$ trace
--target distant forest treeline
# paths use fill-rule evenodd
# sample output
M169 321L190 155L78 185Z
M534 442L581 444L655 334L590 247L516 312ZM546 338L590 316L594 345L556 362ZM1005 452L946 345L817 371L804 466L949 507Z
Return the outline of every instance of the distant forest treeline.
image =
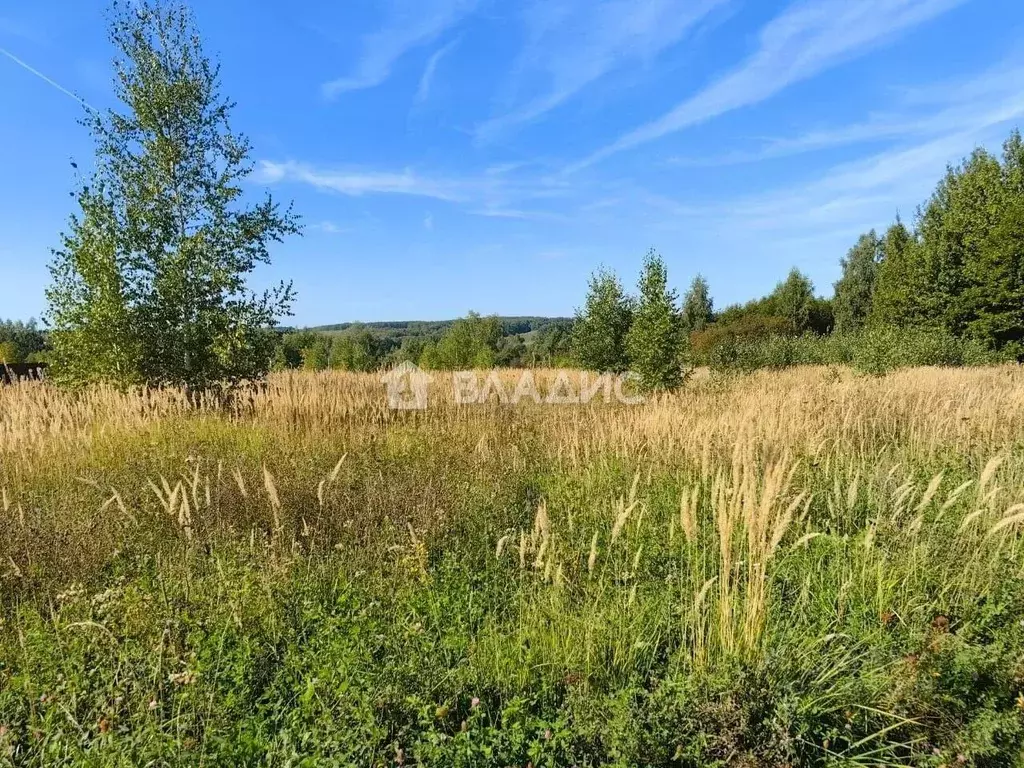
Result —
M499 366L516 367L571 364L570 336L573 320L569 318L479 316L471 311L466 318L443 321L394 321L370 323L346 323L299 330L288 330L281 334L274 356L272 368L339 369L365 371L409 361L425 367L446 369Z
M458 319L431 321L416 320L404 321L350 322L311 327L305 330L327 333L342 332L363 329L382 335L392 335L397 338L414 337L441 337ZM548 326L569 323L573 320L569 317L511 316L496 316L503 335L525 334L538 331Z
M640 370L651 387L674 387L680 369L694 365L741 369L806 364L851 364L876 372L904 365L952 365L1024 359L1024 141L1015 130L1004 144L1001 158L981 149L948 170L909 225L898 217L881 235L873 230L861 236L841 261L842 272L831 298L820 297L808 277L795 268L765 297L715 310L708 283L698 274L681 300L669 283L664 261L652 251L647 257L636 297L628 294L615 274L601 269L593 275L585 302L573 318L469 316L457 320L345 323L301 330L281 328L270 331L271 368L373 370L407 361L435 370L499 366L580 366L602 370ZM48 359L48 337L34 322L0 321L0 362L34 362Z
M27 322L0 319L0 363L46 362L48 358L48 336L38 325L34 319Z
M353 322L306 328L283 327L274 330L273 368L373 370L407 360L420 363L426 351L428 365L441 366L454 365L467 354L445 351L457 348L471 349L468 357L483 364L505 366L571 365L570 334L574 319L566 317L512 316L483 318L471 312L466 318L435 321L411 321ZM0 319L0 363L45 362L49 360L48 333L33 319L26 322ZM473 347L477 342L488 352Z

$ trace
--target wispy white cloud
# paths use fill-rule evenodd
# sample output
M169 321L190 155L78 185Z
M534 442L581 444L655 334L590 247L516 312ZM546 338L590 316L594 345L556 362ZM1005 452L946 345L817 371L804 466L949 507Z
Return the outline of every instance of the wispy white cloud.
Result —
M928 132L928 119L913 119L876 116L864 122L842 127L817 129L794 137L769 139L762 142L760 146L752 150L738 150L719 155L696 157L672 157L667 160L668 165L682 167L712 167L750 163L772 159L792 156L825 149L897 138Z
M364 37L361 48L361 56L354 70L348 75L329 81L322 86L323 94L330 98L345 92L375 87L387 80L396 62L408 51L429 44L475 9L478 0L389 0L386 4L389 17L381 29Z
M516 171L528 165L528 163L520 161L521 162L512 162L499 164L488 167L485 171L486 175L498 176L502 176Z
M472 208L467 211L473 215L489 218L500 219L539 221L552 221L565 222L570 218L566 215L549 210L533 210L511 207L501 204L489 204L482 207Z
M264 160L258 164L256 178L261 183L299 182L321 189L355 197L371 194L383 194L404 195L429 198L450 202L460 202L470 199L473 184L459 179L433 178L422 176L409 169L398 172L367 170L340 170L322 169L301 163L289 162L280 163Z
M941 87L934 86L908 91L903 98L903 105L887 114L873 114L865 121L845 126L812 130L794 137L770 139L751 151L736 151L717 156L703 157L675 157L668 160L669 165L688 167L704 167L757 162L837 147L900 139L920 139L972 129L1004 113L1015 118L1024 99L1019 86L1024 80L1024 61L1006 61L996 68L965 81L943 83Z
M324 233L333 235L349 233L353 231L351 228L341 226L329 220L325 220L311 225L311 228Z
M426 175L411 169L388 171L361 168L337 169L316 167L305 163L261 160L257 165L254 181L265 184L294 183L307 185L324 192L332 192L354 197L381 195L420 197L457 205L471 215L491 218L533 220L564 220L566 216L552 209L556 204L572 194L571 187L556 179L536 177L512 179L486 172L459 176ZM428 230L434 222L431 214L423 223Z
M937 16L967 1L965 0L806 0L792 6L770 22L760 33L758 50L738 68L715 81L662 116L624 135L571 168L575 170L627 149L646 143L737 109L753 105L770 98L791 85L814 76L828 68L865 52L907 29Z
M790 231L806 237L825 230L866 229L883 226L891 220L901 207L905 215L925 199L948 164L956 164L977 146L997 143L1005 133L1009 124L1024 117L1024 94L1016 93L976 113L974 120L922 142L893 147L863 158L816 171L816 179L796 185L769 190L752 196L740 196L706 205L689 205L660 197L661 204L671 216L722 230L755 230Z
M434 227L434 218L432 214L427 214L423 220L423 227L428 231L433 231Z
M526 6L524 17L527 28L527 43L513 71L513 91L533 90L534 94L521 103L509 105L507 111L480 124L476 130L477 138L486 141L516 127L537 120L601 77L625 65L652 59L684 38L698 22L727 0L550 0L538 0Z
M1024 94L1013 103L998 105L986 113L980 114L974 124L952 133L941 135L921 144L892 149L858 161L841 165L831 170L819 181L807 187L808 194L813 197L818 192L831 193L835 196L858 194L871 194L881 191L889 192L891 198L898 199L904 191L931 187L937 181L947 164L958 162L976 147L992 137L995 128L1024 115Z
M434 52L428 60L421 77L415 97L415 103L420 104L424 103L428 100L436 74L438 66L441 61L458 43L458 39L451 41Z

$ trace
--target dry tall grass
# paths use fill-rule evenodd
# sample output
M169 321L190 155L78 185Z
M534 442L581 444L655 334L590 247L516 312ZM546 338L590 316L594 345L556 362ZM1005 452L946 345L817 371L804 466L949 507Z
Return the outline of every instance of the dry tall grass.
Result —
M767 447L781 446L798 451L871 451L909 444L933 457L947 447L985 450L1015 440L1024 426L1024 373L1018 365L992 368L903 370L880 378L857 375L842 369L805 368L726 379L701 377L675 395L663 395L641 406L606 407L599 397L590 407L544 406L542 422L567 458L597 451L645 451L654 457L683 453L692 460L731 451L736 437ZM0 454L18 453L52 444L85 443L101 434L143 428L174 417L207 418L268 426L286 432L362 427L380 430L395 422L415 417L433 423L459 420L485 409L454 405L451 387L444 374L438 373L426 412L390 412L378 374L324 373L275 373L264 388L243 393L225 409L210 401L192 409L183 393L171 389L127 392L101 387L78 393L64 393L48 384L28 383L0 388ZM545 391L560 371L534 371L540 390ZM502 376L511 384L519 372L507 371ZM516 408L530 411L529 399Z
M798 537L804 546L823 533L915 536L960 508L955 535L973 546L961 554L971 563L996 562L1008 547L1016 550L1024 499L1024 373L1017 367L981 369L919 369L873 378L834 369L809 368L730 379L704 378L641 405L610 404L599 398L588 405L499 404L456 405L444 375L438 373L425 411L389 411L379 375L335 373L274 375L263 390L242 393L227 407L210 402L193 408L179 391L123 392L101 388L70 394L41 383L0 388L0 487L9 528L0 552L16 572L32 557L33 543L11 532L21 528L87 551L91 545L74 537L102 528L112 513L137 523L137 510L155 497L162 515L189 542L219 514L233 531L260 525L276 539L285 534L300 538L359 524L360 509L340 506L335 492L342 464L334 455L316 472L282 467L285 487L278 493L272 461L310 446L333 446L360 473L360 453L382 444L399 453L414 449L457 458L468 479L545 465L571 478L589 467L628 465L633 479L608 514L608 547L616 547L637 524L665 525L669 540L679 531L683 546L707 546L698 529L711 526L718 563L693 574L695 603L707 604L711 578L718 598L714 645L728 652L755 648L765 621L769 564L784 542ZM513 532L522 560L549 578L569 579L571 558L552 531L563 523L577 531L590 513L542 507L532 533ZM166 449L176 438L186 442L185 465L142 478L137 489L117 488L103 473L124 440L152 453L150 465L167 465L180 451ZM79 509L60 519L31 499L38 478L56 479L57 504L66 504L91 486L103 499L96 510ZM643 489L664 473L681 480L674 515L644 521ZM582 557L589 574L599 565L604 534L586 530ZM429 529L432 516L416 515L400 502L388 504L402 531L410 524ZM387 477L362 479L374 488L361 499L389 495ZM533 372L543 392L562 371ZM217 455L217 434L243 455ZM962 474L954 490L944 475L944 466ZM502 373L510 391L519 372ZM694 647L701 655L711 627ZM297 484L311 485L289 502Z

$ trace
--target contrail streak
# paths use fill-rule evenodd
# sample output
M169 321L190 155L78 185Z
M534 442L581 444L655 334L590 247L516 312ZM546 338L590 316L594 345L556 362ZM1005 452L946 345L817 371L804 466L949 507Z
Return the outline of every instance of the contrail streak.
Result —
M0 54L2 54L29 72L63 93L75 100L91 111L96 111L90 104L80 97L41 72L37 70L16 56L0 46Z

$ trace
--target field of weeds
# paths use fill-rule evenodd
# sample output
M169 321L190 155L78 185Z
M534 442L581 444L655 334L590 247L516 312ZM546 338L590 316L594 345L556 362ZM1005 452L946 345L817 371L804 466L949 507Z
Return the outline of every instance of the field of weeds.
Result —
M1010 366L978 369L913 369L873 378L833 367L696 379L675 394L636 405L456 405L442 388L424 411L390 411L378 375L284 374L228 405L194 404L175 391L124 394L98 388L75 394L37 384L0 388L0 765L569 766L1024 765L1024 370Z

